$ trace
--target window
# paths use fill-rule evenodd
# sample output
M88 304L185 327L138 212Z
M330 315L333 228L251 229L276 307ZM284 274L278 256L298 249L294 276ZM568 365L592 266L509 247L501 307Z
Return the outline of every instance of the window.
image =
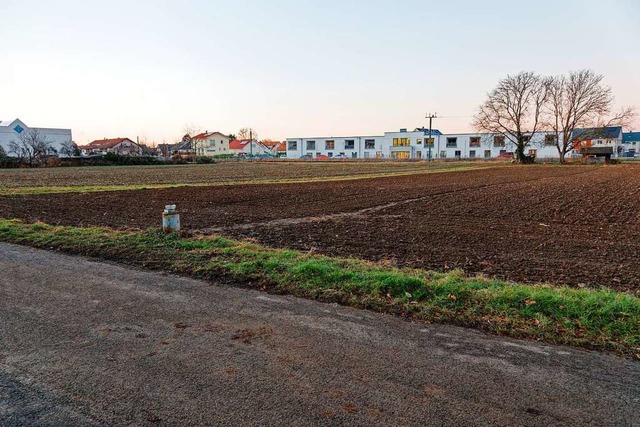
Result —
M423 139L420 138L416 139L416 144L420 145L421 143L422 145L422 140Z
M454 148L457 147L457 137L448 137L446 141L446 147L450 148Z
M434 138L424 138L425 146L429 146L433 147L434 143Z
M461 152L460 150L456 150L455 153L455 157L459 159L461 158Z
M480 142L481 138L476 136L474 137L470 137L470 141L469 146L472 147L480 147Z
M366 139L365 142L365 149L375 149L375 140L373 139Z
M393 158L398 159L409 159L410 157L410 153L408 152L393 152L392 155Z
M529 156L531 156L535 157L537 154L537 149L530 149L528 153Z
M531 139L531 135L524 135L522 138L524 143L528 143Z
M410 146L410 139L408 138L394 138L393 141L393 146Z
M353 140L345 140L345 150L354 149L355 145L355 141Z
M329 152L328 154L327 152L328 157L331 157L329 158L333 157L333 152Z
M288 144L288 150L297 150L297 141L289 141Z
M504 147L505 145L505 137L501 135L497 135L495 136L494 137L494 147Z
M470 150L469 153L469 157L471 158L475 158L476 156L476 150Z
M491 156L491 150L485 150L484 153L484 158L490 158Z
M352 152L352 153L351 157L353 158L357 158L357 152Z
M557 135L553 134L546 134L545 137L545 145L550 146L555 146L557 141Z
M314 141L307 141L306 144L306 148L308 151L312 151L316 150L316 142Z
M499 155L502 155L507 153L507 151L503 149L502 148L499 152Z
M447 152L444 150L443 149L440 153L440 157L442 158L446 158L447 156Z
M334 150L335 148L335 141L333 140L326 140L325 143L325 149L328 150Z
M210 148L215 148L216 144L216 142L217 141L213 140L208 141L210 142Z

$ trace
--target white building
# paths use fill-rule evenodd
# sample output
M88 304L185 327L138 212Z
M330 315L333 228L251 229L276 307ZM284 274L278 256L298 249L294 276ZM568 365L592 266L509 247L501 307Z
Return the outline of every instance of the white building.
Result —
M70 129L45 128L33 127L27 126L24 122L19 119L9 121L0 121L0 147L8 156L15 156L15 153L12 153L10 147L11 142L18 142L24 133L30 131L37 131L39 135L45 142L50 143L51 148L57 153L60 153L63 144L67 144L72 141L72 134Z
M623 134L623 140L622 144L623 148L623 157L635 157L640 151L640 132L629 132Z
M253 155L255 156L260 155L271 154L271 150L260 142L256 140L251 141L248 139L244 139L240 140L235 140L231 142L229 146L229 150L230 154L239 155Z
M229 148L230 140L228 136L218 132L205 132L192 137L192 143L198 156L210 156L230 154Z
M435 159L487 159L511 156L515 151L515 145L503 136L490 134L470 133L444 134L436 129L418 128L412 131L401 129L397 132L387 132L381 136L318 137L296 138L287 138L287 158L299 158L303 156L315 158L319 156L357 158ZM578 140L588 134L590 139L588 145L612 147L613 158L621 154L622 135L621 128L603 128L597 132L592 129L576 130L575 135ZM525 154L535 155L537 159L557 159L559 155L556 145L556 134L549 132L538 132L531 136L531 142ZM576 149L571 151L570 156L581 156L580 146L576 144Z

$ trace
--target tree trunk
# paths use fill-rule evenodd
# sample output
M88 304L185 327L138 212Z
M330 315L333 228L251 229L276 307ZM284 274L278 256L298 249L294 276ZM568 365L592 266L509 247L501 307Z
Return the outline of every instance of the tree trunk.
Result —
M525 149L524 144L518 143L516 149L516 159L518 163L525 164L529 163L527 156L525 154Z
M565 158L566 154L562 151L560 151L559 154L559 160L560 164L565 164Z

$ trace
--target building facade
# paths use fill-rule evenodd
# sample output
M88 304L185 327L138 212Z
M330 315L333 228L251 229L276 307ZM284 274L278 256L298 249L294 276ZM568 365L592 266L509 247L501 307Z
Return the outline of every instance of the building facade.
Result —
M507 158L515 152L515 145L507 138L501 135L477 133L467 133L445 134L436 129L417 128L413 130L401 129L397 132L386 132L381 136L319 137L297 138L286 138L287 158L319 158L330 157L362 159L373 158L408 159L493 159L502 157ZM578 157L582 155L580 141L581 136L589 136L588 145L612 147L613 157L621 156L624 151L621 128L603 128L597 132L585 129L575 130L576 143L568 157ZM529 136L531 142L525 154L534 155L539 159L557 159L559 155L556 143L558 137L553 132L538 132Z
M229 148L230 142L230 137L219 132L205 132L192 137L192 145L197 156L210 156L230 154Z
M68 145L72 142L72 134L71 129L31 127L27 126L24 122L17 118L11 121L0 121L0 148L7 156L16 156L11 149L11 143L20 141L21 136L24 137L27 132L34 131L38 132L38 137L45 141L51 149L51 154L63 155L63 146Z
M259 155L271 154L271 150L260 142L256 140L242 139L244 140L235 140L230 143L230 154L247 156L252 155L256 156Z
M623 133L623 139L622 144L623 150L622 157L636 157L640 151L640 132L630 132L626 133Z

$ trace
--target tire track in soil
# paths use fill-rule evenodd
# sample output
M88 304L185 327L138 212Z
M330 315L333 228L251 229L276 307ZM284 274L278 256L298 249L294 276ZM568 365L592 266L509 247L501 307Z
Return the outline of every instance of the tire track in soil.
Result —
M320 222L353 218L364 217L369 214L400 206L432 199L436 199L441 196L445 196L473 191L486 189L513 184L530 183L546 180L556 179L558 177L540 177L496 183L443 191L429 194L424 196L380 204L354 211L342 212L331 214L315 216L297 217L284 218L266 221L207 228L191 230L187 233L190 235L210 235L223 233L226 231L244 231L259 227L265 227L265 228L297 225L314 222ZM594 169L592 169L568 175L572 177L595 172Z

